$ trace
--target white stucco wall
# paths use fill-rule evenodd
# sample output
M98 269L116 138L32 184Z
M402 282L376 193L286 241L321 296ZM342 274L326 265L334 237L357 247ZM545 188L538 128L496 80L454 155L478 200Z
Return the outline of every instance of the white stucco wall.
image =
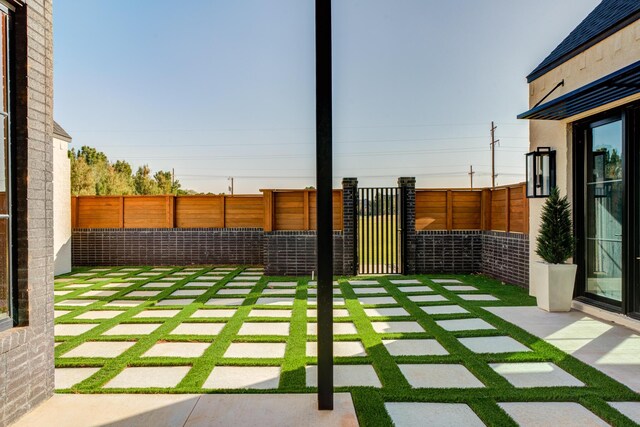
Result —
M547 102L621 69L640 60L640 21L636 21L540 77L529 84L529 103L531 108L564 78L564 86L557 89L545 102ZM530 120L530 147L531 151L541 146L548 146L557 150L557 185L563 195L568 195L571 200L573 194L572 181L572 123L585 118L640 99L640 94L638 94L561 121L539 120ZM530 274L534 262L540 260L535 253L536 240L539 230L541 210L545 199L530 199Z
M70 161L67 154L68 148L68 142L54 136L53 171L53 192L54 204L53 208L54 242L54 268L56 276L71 271L71 206L70 195Z

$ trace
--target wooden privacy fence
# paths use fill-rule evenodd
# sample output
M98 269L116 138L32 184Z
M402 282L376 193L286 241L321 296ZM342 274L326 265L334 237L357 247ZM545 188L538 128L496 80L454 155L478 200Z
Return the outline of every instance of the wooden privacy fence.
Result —
M528 233L529 217L529 209L525 183L492 189L465 190L461 189L416 189L416 230L487 230Z
M282 230L316 230L316 197L315 190L263 190L263 195L225 195L179 196L168 195L156 196L75 196L71 198L72 220L72 228L263 228L267 231ZM342 190L334 190L334 229L342 230Z

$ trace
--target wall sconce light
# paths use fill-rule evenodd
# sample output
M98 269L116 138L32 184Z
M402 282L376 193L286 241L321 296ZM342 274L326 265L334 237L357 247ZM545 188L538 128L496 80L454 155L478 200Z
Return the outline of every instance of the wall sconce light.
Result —
M556 187L556 151L548 147L539 147L534 151L526 154L526 178L527 198L537 198L548 197L552 188Z

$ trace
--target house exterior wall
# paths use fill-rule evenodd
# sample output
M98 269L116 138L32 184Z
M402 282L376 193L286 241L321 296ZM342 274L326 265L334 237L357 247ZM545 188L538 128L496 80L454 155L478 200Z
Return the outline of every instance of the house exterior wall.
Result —
M71 194L70 187L70 161L68 157L68 142L64 140L53 137L53 177L54 205L53 214L54 236L54 271L55 275L67 273L71 271L71 206L69 202Z
M543 102L547 102L592 82L640 60L640 21L636 21L543 75L529 84L529 104L531 108L560 82L564 79L564 86L559 88ZM572 123L587 117L628 103L640 99L640 93L561 121L530 120L530 150L534 151L537 147L550 147L556 150L556 161L557 185L562 195L567 195L571 201L573 196L572 179ZM530 252L530 272L534 262L541 261L535 253L536 238L539 232L541 212L545 199L530 199Z
M53 56L52 33L52 0L24 0L24 7L16 3L14 42L14 99L17 105L12 114L16 185L13 202L17 211L14 221L17 229L14 241L18 251L16 278L18 311L18 326L0 333L0 426L7 425L52 395L54 387L53 296L53 142Z

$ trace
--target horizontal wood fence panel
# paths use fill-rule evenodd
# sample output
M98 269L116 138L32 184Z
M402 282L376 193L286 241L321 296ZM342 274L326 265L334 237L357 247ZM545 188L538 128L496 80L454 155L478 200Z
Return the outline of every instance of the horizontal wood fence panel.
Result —
M75 208L75 226L79 228L118 228L122 227L122 197L113 197L109 196L97 197L76 197L76 203L72 203Z
M341 190L333 190L333 230L343 230L343 194ZM316 192L309 192L309 230L317 230L317 201Z
M175 197L175 213L176 217L175 224L176 228L224 228L224 196L189 196L185 197Z
M447 223L447 191L439 190L416 190L416 230L442 230L446 229Z
M239 196L225 197L225 228L262 228L264 220L264 211L263 198L260 194L255 196Z
M124 228L173 228L173 197L167 196L148 196L143 198L135 197L124 197Z

